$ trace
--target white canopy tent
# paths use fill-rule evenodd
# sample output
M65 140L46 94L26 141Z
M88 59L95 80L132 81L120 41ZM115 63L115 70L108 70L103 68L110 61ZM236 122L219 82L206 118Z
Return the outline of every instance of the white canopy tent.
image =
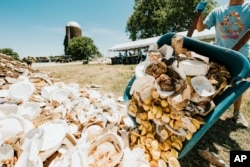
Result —
M141 48L149 46L157 41L160 37L161 36L156 36L158 37L155 37L144 39L139 40L135 41L128 42L124 43L117 44L110 48L109 51L121 51L133 49L137 48Z
M151 45L152 44L156 43L157 41L161 36L156 36L158 37L154 37L140 40L123 43L117 44L113 46L108 50L111 51L120 51L131 50L139 48L147 47ZM212 28L209 30L207 29L201 32L197 32L199 31L195 30L192 36L192 38L199 40L205 40L214 39L215 35L215 30L216 29ZM188 31L182 31L184 32L180 32L176 33L184 36L186 36L187 32Z

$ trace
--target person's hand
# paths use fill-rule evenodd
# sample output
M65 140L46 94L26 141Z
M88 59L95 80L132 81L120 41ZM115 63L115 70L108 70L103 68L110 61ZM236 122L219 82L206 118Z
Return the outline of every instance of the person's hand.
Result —
M207 2L206 1L202 1L198 3L195 10L197 12L202 11L200 12L204 12L204 11L206 7Z

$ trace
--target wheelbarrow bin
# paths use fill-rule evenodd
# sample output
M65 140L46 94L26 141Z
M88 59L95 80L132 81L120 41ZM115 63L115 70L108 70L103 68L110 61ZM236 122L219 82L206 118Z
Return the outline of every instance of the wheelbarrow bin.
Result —
M214 98L215 108L209 114L204 117L205 123L197 132L193 134L193 136L190 141L185 141L182 149L179 153L179 159L183 158L196 144L209 129L232 104L250 87L250 82L243 79L248 77L250 70L250 64L248 60L245 56L238 52L231 49L228 49L201 41L193 39L189 37L184 37L184 42L183 47L195 52L204 56L209 57L210 62L216 62L220 64L225 66L231 74L231 78L229 79L229 83L231 83L225 91L221 95ZM171 45L171 40L175 33L167 33L160 38L157 42L159 49L163 44ZM124 91L123 97L126 103L131 99L130 90L134 81L136 78L135 74L130 80L127 85ZM135 122L135 118L131 117L134 122Z

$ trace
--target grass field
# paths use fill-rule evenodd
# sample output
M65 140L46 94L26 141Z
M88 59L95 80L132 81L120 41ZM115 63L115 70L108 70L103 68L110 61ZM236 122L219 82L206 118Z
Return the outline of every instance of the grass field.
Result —
M81 87L86 86L93 86L97 85L101 86L100 92L105 93L113 93L117 97L122 96L128 82L133 75L136 65L103 65L99 64L91 65L74 64L74 65L61 66L43 67L37 67L38 70L48 73L52 77L58 78L67 83L72 83L70 82L78 83ZM212 165L207 162L200 157L197 153L197 149L204 149L209 148L209 150L214 152L229 165L229 156L230 150L246 150L250 151L250 128L246 129L241 128L237 127L233 124L231 119L232 113L232 105L213 126L209 130L201 139L189 153L183 158L180 161L182 167L211 167ZM246 118L249 123L250 121L250 103L249 99L250 93L250 89L243 94L242 111Z

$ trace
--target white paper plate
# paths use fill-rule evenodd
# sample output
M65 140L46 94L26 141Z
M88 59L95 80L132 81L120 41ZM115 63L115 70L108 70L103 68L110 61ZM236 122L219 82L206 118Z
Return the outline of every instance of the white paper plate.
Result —
M0 144L7 139L8 139L18 134L18 133L23 131L25 133L29 131L34 128L33 124L32 122L25 119L21 117L15 115L11 115L9 116L8 116L0 118Z
M11 85L9 89L9 94L10 98L17 100L23 100L27 101L34 91L34 85L30 82L24 81L20 81L22 82L18 82Z
M144 62L146 61L142 62L137 65L136 64L135 73L136 78L139 78L145 76L145 70L146 62Z
M191 78L191 83L195 91L201 96L205 97L213 95L215 93L215 89L214 88L207 78L204 76L198 76Z
M167 91L161 90L160 86L157 84L157 91L160 95L161 98L165 98L169 96L170 96L176 92L174 91Z
M197 76L201 75L205 76L207 73L209 69L209 68L208 64L205 63L200 61L192 60L184 60L179 62L179 68L182 69L187 76Z
M39 103L35 102L27 102L21 105L20 106L18 109L17 114L18 114L24 117L32 120L33 119L37 117L41 110L40 105Z
M61 144L62 143L65 136L67 132L65 123L62 121L55 121L51 122L48 122L38 127L43 129L43 138L42 142L41 151L43 151L48 150Z
M0 162L5 159L10 159L14 157L14 150L11 145L7 144L3 144L5 145L0 146Z
M9 90L5 89L7 90L0 90L0 97L6 98L7 97L8 97Z
M45 99L49 100L49 97L51 93L52 92L57 89L59 89L57 86L53 85L51 86L46 86L42 88L41 93L42 97L47 98Z
M1 112L5 115L14 114L18 111L18 105L16 104L1 104L0 107L0 114Z
M135 80L130 90L130 92L131 96L134 92L142 92L144 88L149 87L154 87L155 85L155 88L157 83L154 77L149 75L142 77L135 79Z
M67 100L70 93L67 89L61 88L59 89L57 89L51 92L49 96L50 100L54 100L60 103L65 102Z

